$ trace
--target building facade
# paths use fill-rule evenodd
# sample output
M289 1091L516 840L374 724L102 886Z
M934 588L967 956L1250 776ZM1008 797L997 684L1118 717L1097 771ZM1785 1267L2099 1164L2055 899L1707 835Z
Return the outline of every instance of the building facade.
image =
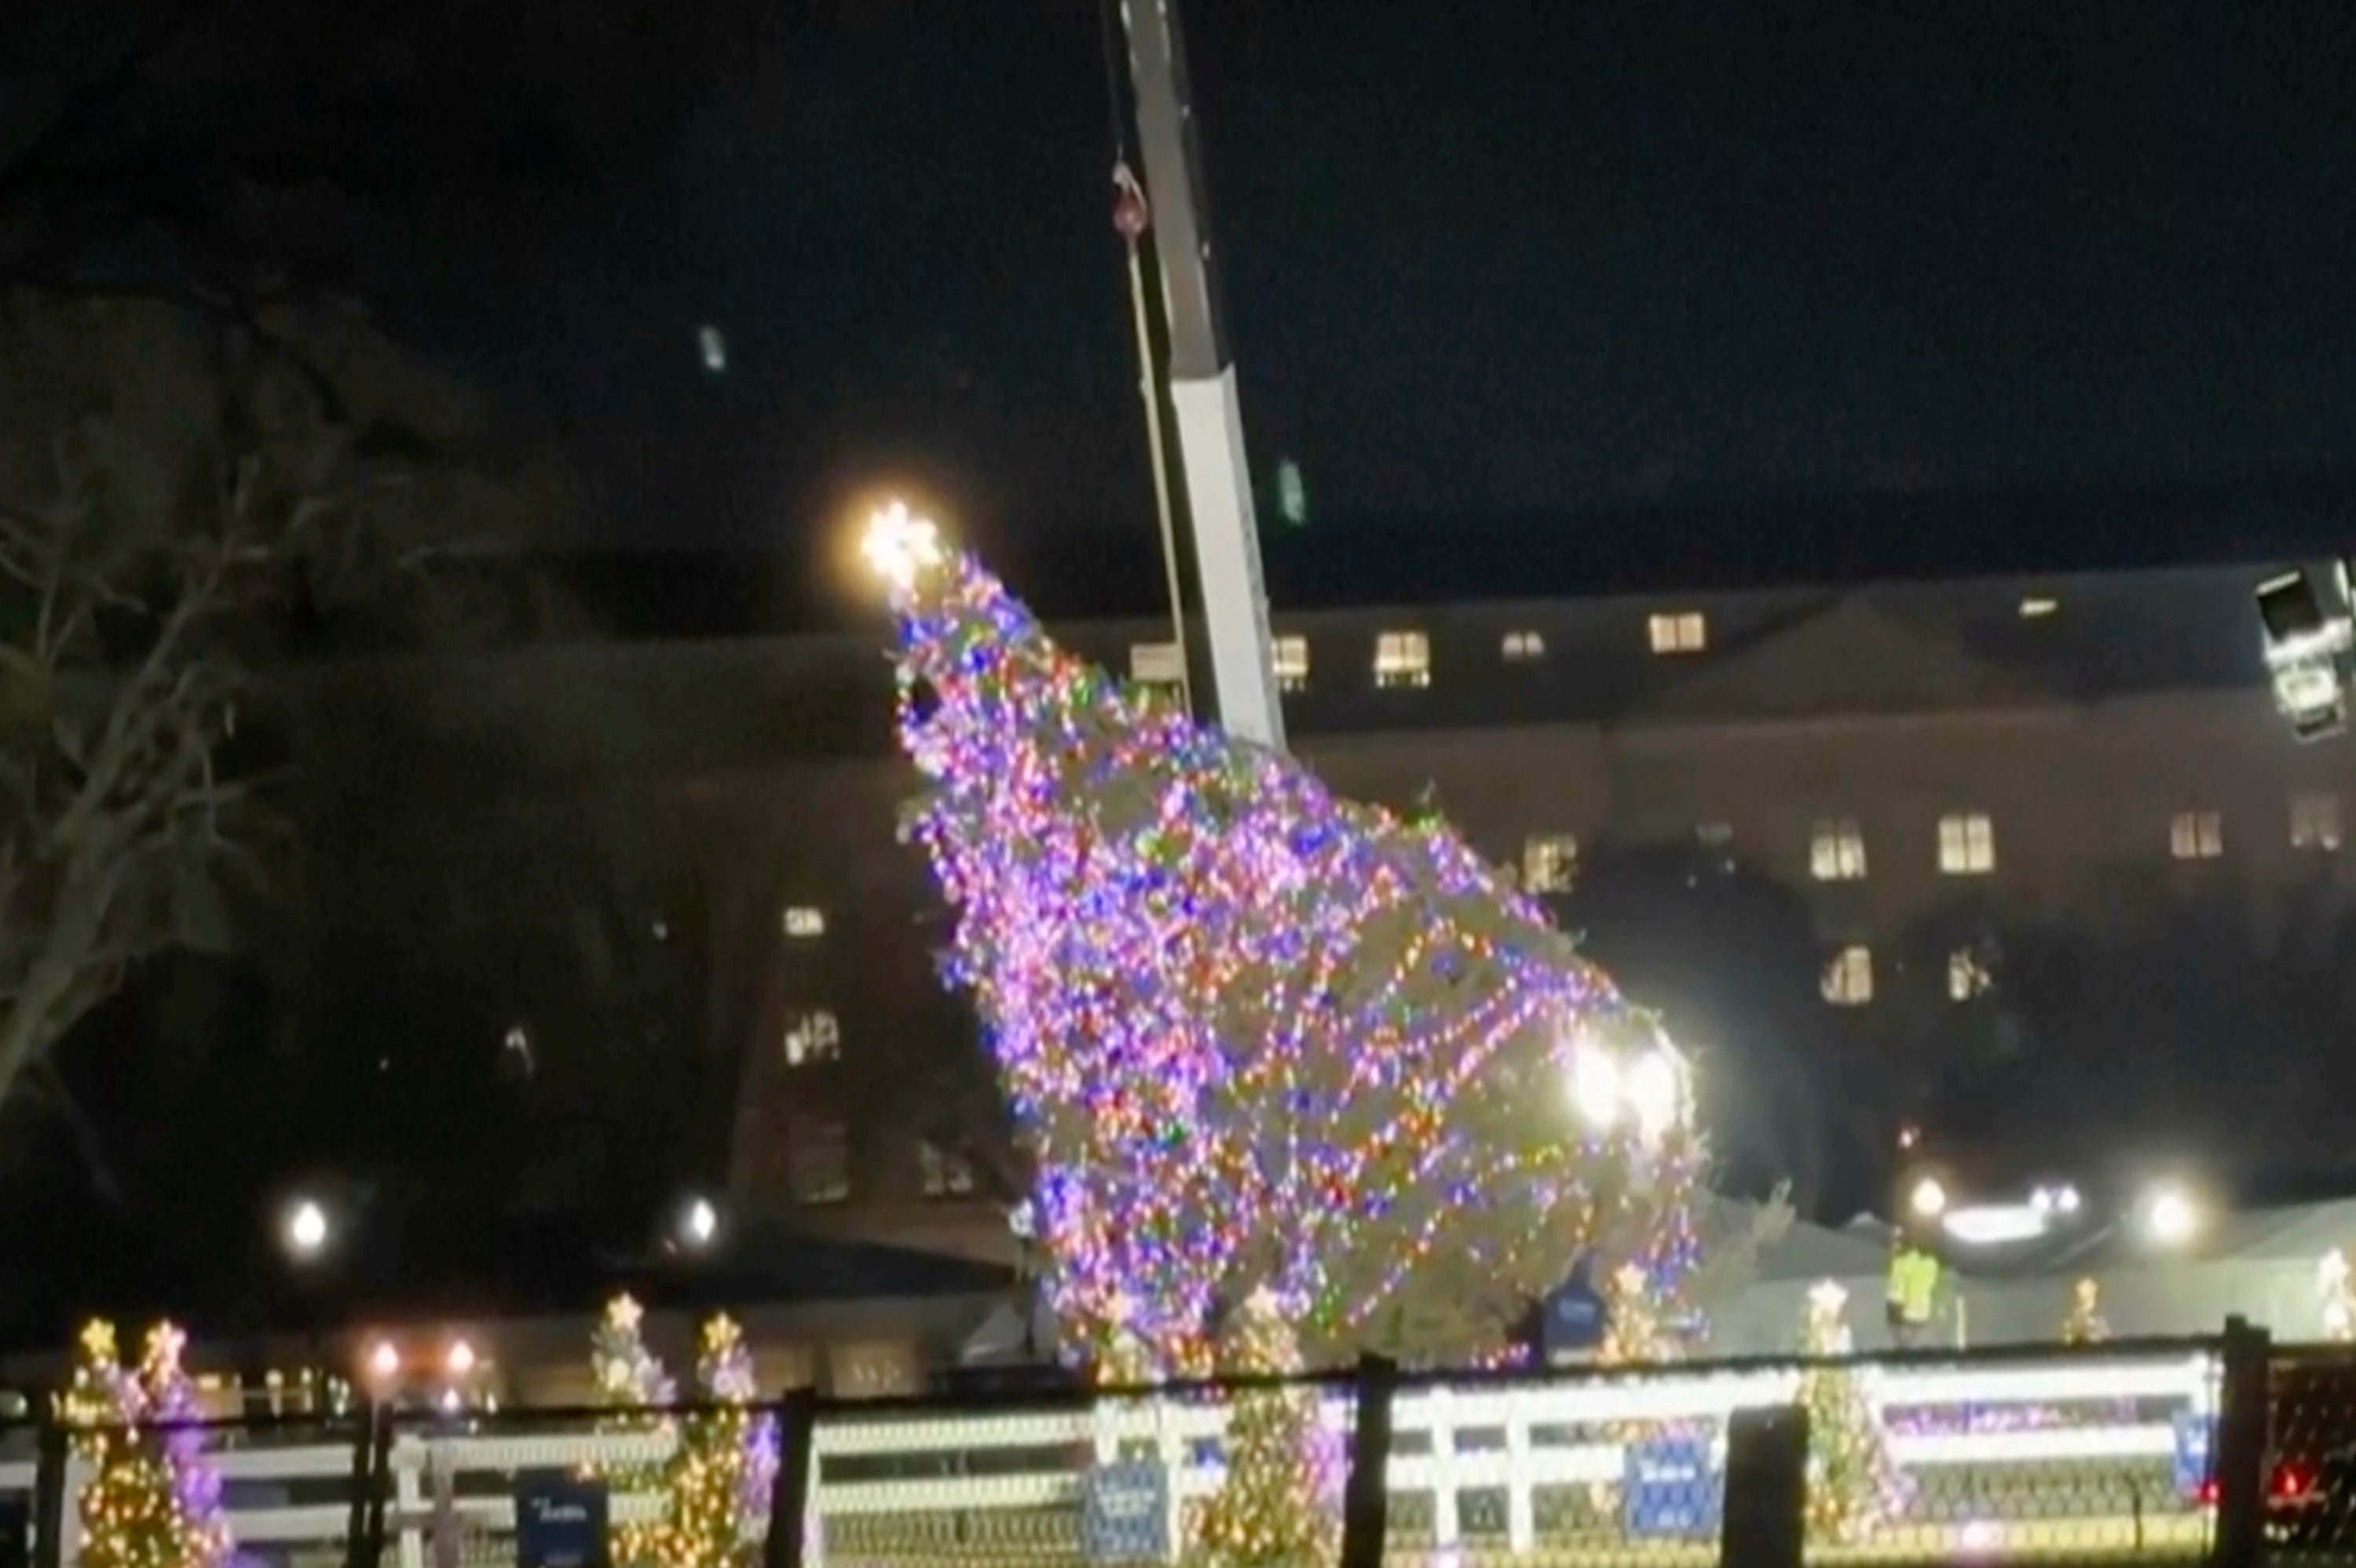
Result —
M2244 567L1275 614L1275 656L1293 747L1338 793L1400 806L1434 799L1475 848L1515 871L1699 1057L1751 1176L1794 1175L1820 1204L1869 1201L1894 1127L1920 1117L2000 1179L2029 1166L2129 1159L2083 1124L2093 1104L2179 1149L2209 1149L2254 1118L2278 1121L2277 1153L2329 1146L2285 1033L2328 1041L2356 1002L2330 988L2350 904L2351 754L2340 745L2299 746L2271 709L2249 593L2264 565ZM891 744L892 681L882 626L867 635L540 650L453 680L416 672L441 705L429 729L541 729L554 751L584 745L542 698L555 685L587 692L599 776L629 779L635 817L669 823L695 874L683 892L702 944L703 1022L728 1083L726 1188L736 1209L811 1231L999 1260L1012 1254L1004 1206L1019 1186L970 1012L934 975L947 916L895 824L917 781ZM1143 623L1055 626L1069 646L1124 674L1167 678L1166 633ZM2199 982L2223 999L2194 1008L2169 987ZM2220 990L2203 964L2254 988Z

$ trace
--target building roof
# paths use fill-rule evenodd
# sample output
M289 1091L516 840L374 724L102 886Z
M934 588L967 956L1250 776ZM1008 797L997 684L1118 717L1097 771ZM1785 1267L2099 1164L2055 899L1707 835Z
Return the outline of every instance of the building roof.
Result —
M2150 571L1548 600L1514 600L1273 613L1276 635L1301 639L1309 667L1305 688L1285 697L1289 728L1306 741L1355 733L1547 724L1670 725L2068 709L2148 692L2242 691L2265 703L2265 677L2250 591L2281 562L2258 559L2238 564ZM888 629L879 617L865 633L752 639L547 644L490 653L314 668L316 709L332 722L355 711L345 684L390 681L403 691L403 718L459 745L491 735L517 767L531 757L563 772L620 763L679 773L875 756L890 752L893 699ZM1088 621L1049 624L1073 650L1125 675L1133 646L1167 638L1156 622ZM1384 630L1419 630L1429 639L1431 681L1424 688L1377 689L1371 671L1374 639ZM1653 616L1693 613L1704 617L1707 645L1697 653L1662 656L1650 645ZM1500 651L1506 633L1536 633L1544 658L1509 664Z

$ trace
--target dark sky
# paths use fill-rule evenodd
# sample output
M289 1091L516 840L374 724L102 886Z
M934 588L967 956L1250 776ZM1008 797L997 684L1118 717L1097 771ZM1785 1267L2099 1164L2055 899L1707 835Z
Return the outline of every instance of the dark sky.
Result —
M1387 526L2025 483L2149 485L2348 464L2356 392L2356 14L2339 0L1583 0L1458 9L1384 0L1188 0L1215 208L1258 479L1290 457L1306 474L1315 549ZM1104 547L1150 582L1151 521L1118 246L1108 223L1109 143L1095 0L572 0L567 4L217 1L202 70L158 72L176 114L259 164L362 173L366 218L337 217L361 289L393 324L485 383L520 428L561 431L594 484L593 538L633 544L798 549L862 486L913 475L975 533ZM1968 518L1907 546L1926 565L1975 544ZM696 341L705 322L725 334L728 368L707 374Z

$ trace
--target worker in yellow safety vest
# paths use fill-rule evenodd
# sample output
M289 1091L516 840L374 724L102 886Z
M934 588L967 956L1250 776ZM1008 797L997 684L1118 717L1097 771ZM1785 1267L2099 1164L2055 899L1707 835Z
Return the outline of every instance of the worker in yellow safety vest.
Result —
M1889 1266L1887 1296L1889 1326L1895 1344L1909 1349L1920 1343L1933 1317L1940 1275L1939 1261L1928 1252L1901 1236L1893 1245Z

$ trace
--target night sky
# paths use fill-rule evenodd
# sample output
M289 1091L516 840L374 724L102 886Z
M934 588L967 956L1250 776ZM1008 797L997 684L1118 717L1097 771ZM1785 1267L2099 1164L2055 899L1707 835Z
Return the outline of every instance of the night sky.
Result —
M1305 474L1315 549L1382 531L1687 506L2020 485L2178 485L2344 465L2356 389L2356 15L2336 0L1595 0L1462 11L1381 0L1192 0L1189 21L1253 462L1264 493L1286 457ZM744 0L294 6L277 0L217 0L144 83L145 122L274 187L299 230L399 332L485 386L517 432L562 438L590 481L589 542L806 552L866 485L915 480L977 537L1107 550L1150 589L1152 528L1119 248L1108 221L1110 140L1096 0ZM102 57L77 28L11 41L21 84L69 84ZM1904 542L1906 561L1930 566L1986 542L1968 513ZM726 369L706 369L697 336L707 323L725 337ZM37 126L46 101L19 90L10 118Z

